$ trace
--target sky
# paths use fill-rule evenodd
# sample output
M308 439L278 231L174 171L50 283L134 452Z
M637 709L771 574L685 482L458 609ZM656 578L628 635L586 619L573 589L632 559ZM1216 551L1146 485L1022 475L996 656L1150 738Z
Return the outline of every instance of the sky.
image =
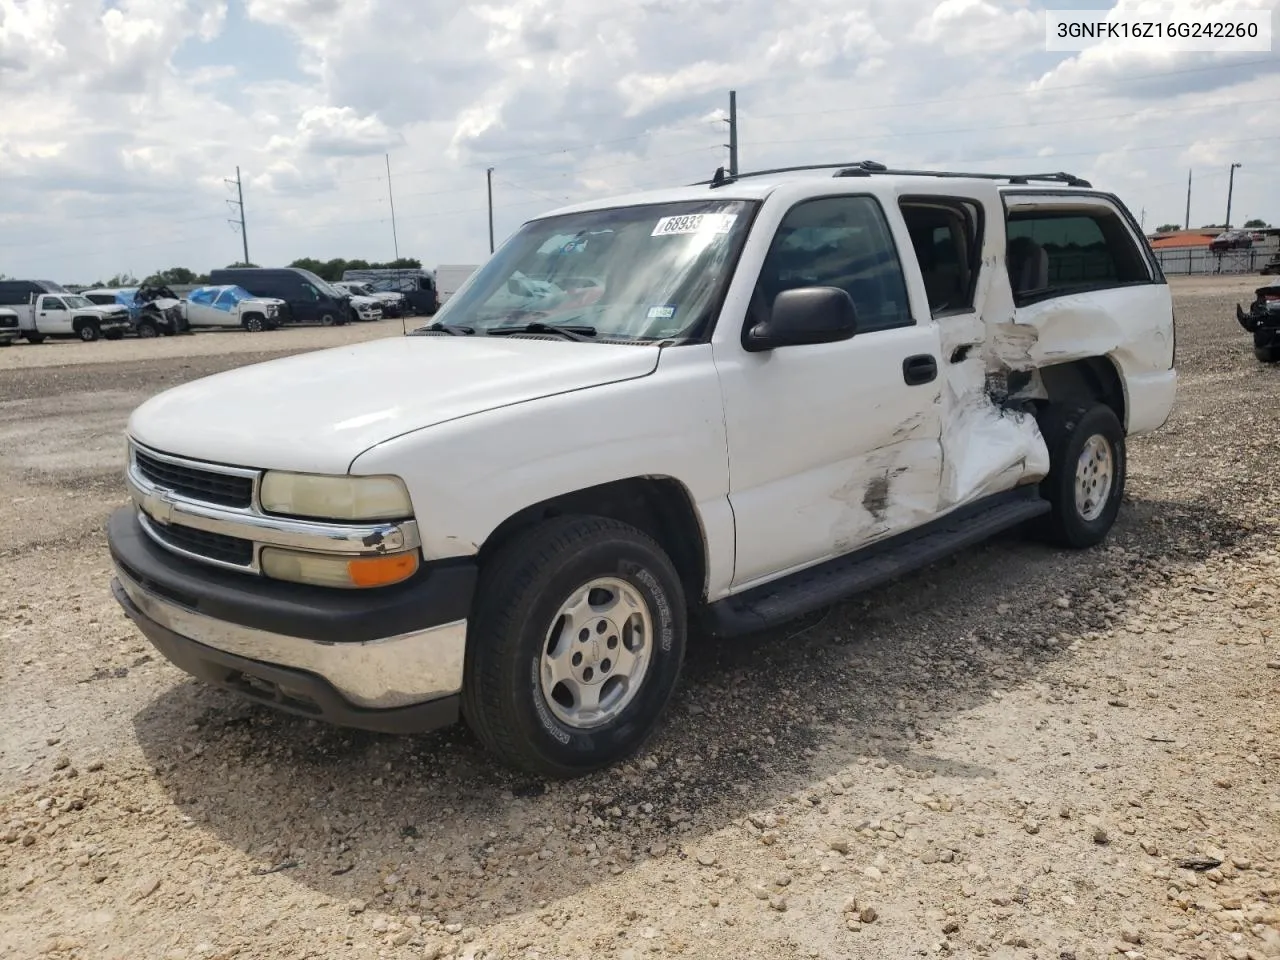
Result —
M740 169L873 159L893 166L1003 172L1067 170L1119 195L1148 228L1184 220L1188 170L1192 172L1191 225L1224 222L1230 165L1236 162L1232 222L1258 217L1280 226L1280 132L1273 121L1280 88L1280 52L1170 52L1104 43L1081 52L1046 52L1044 7L1016 0L497 0L460 5L442 0L0 0L0 274L78 283L184 265L201 272L242 259L234 178L241 172L250 260L269 267L303 257L383 260L412 255L428 266L481 263L489 252L486 169L492 167L495 239L499 244L524 221L565 203L706 179L727 159L729 90L738 92ZM1270 10L1277 0L1178 0L1184 11ZM1054 1L1052 8L1106 8L1105 2ZM388 199L388 162L395 213L394 236ZM1125 0L1120 7L1146 9L1150 0Z

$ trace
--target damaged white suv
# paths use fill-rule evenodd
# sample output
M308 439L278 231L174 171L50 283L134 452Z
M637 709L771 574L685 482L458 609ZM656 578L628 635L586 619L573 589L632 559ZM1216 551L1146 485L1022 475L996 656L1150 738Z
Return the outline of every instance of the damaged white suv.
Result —
M997 176L898 171L869 163L716 177L705 184L572 206L527 222L426 326L404 337L315 352L242 368L168 390L139 407L128 422L130 504L109 520L115 596L156 647L186 672L296 714L378 731L419 732L464 719L505 763L545 776L573 776L630 755L656 727L675 688L692 622L718 635L752 632L818 609L1010 527L1026 524L1066 547L1088 548L1105 538L1122 504L1127 438L1161 427L1175 402L1174 331L1170 291L1135 219L1117 198L1069 175Z

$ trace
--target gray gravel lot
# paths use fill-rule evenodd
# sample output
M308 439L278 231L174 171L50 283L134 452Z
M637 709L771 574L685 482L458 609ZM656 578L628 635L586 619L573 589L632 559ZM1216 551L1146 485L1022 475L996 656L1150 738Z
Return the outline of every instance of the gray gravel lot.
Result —
M1258 365L1231 311L1257 278L1174 278L1182 391L1167 427L1131 444L1129 499L1111 540L1098 550L1070 555L1007 537L771 635L725 643L697 638L669 723L633 763L565 785L526 780L497 769L463 728L416 740L364 735L282 716L189 681L152 651L110 600L103 520L123 498L120 437L128 411L160 388L267 356L400 332L394 320L362 327L0 350L0 957L223 958L747 958L1253 958L1280 956L1280 642L1276 632L1280 463L1273 425L1280 416L1280 370Z

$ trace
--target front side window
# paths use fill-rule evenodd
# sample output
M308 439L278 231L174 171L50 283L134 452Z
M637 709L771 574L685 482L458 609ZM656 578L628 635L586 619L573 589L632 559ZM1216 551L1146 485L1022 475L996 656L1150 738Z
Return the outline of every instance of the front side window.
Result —
M46 297L43 301L43 309L54 311L62 311L66 309L65 305L61 300L55 297Z
M202 305L207 306L212 304L218 292L216 288L202 288L194 291L188 297L189 301L198 305Z
M863 197L826 197L797 203L782 220L761 270L753 300L754 317L747 318L750 326L767 316L778 295L785 290L815 286L833 286L845 290L854 302L860 332L912 325L904 277L897 251L881 208L873 198Z
M248 298L247 292L237 287L229 287L221 292L218 296L214 304L215 307L229 311L238 303L243 300Z
M736 200L703 200L586 211L530 222L520 229L468 282L466 290L452 297L435 316L435 322L472 328L478 335L516 330L533 323L570 326L594 338L648 341L695 339L703 335L713 321L757 204Z
M1016 302L1022 303L1085 290L1151 282L1151 275L1142 256L1121 219L1115 212L1102 206L1084 209L1053 208L1034 210L1013 210L1008 217L1006 261Z

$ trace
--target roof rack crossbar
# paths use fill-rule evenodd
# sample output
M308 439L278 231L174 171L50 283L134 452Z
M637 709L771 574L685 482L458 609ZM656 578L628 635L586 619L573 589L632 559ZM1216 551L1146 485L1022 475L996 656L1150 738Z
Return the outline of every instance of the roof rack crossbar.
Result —
M859 161L851 163L829 163L782 167L729 175L719 167L713 179L696 183L690 186L709 186L713 188L747 178L785 173L824 170L836 170L835 177L848 177L882 175L975 179L1002 181L1017 185L1032 182L1062 183L1068 186L1091 188L1090 182L1067 172L1058 172L1011 174L925 170L891 169L880 163L872 161Z

